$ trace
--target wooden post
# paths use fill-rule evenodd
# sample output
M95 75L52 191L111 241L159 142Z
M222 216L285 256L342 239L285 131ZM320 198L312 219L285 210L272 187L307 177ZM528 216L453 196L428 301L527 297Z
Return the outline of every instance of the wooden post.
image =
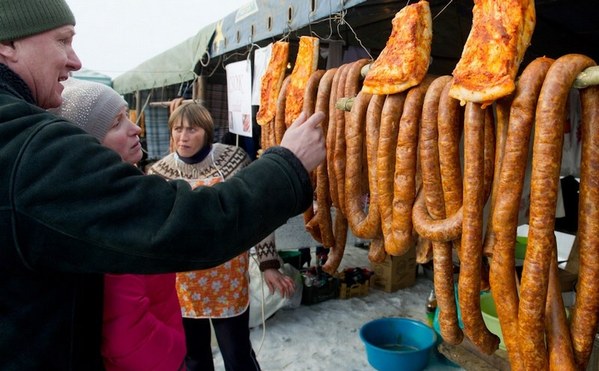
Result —
M192 88L192 99L197 101L198 99L202 101L205 101L206 91L206 78L204 75L200 75L194 82L194 84Z

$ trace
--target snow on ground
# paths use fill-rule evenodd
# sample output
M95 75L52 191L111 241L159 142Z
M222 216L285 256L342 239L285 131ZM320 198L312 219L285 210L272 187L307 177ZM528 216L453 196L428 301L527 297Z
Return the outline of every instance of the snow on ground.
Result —
M270 318L265 321L265 325L251 328L252 343L263 371L328 370L344 371L357 370L374 370L368 363L364 346L359 336L360 327L368 321L383 317L406 317L419 320L426 323L426 301L433 285L432 281L420 272L414 286L389 293L376 289L371 289L367 296L348 299L333 299L310 305L302 305L293 309L280 309ZM366 249L354 247L355 239L349 238L340 270L349 267L370 267ZM433 355L426 370L459 370L445 360ZM285 245L286 240L277 233L277 244L287 249L307 246L303 240L298 246ZM216 346L215 351L215 366L217 370L224 370L222 359ZM295 231L293 239L300 232Z

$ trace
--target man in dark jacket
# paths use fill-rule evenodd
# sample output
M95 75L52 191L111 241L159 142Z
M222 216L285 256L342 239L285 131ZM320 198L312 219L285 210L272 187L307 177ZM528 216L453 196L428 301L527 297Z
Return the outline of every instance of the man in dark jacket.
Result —
M288 130L282 144L265 152L262 157L229 181L209 188L193 190L183 181L167 182L155 176L145 176L77 127L45 111L61 103L62 81L82 66L72 47L75 20L64 0L0 0L0 370L90 370L102 368L100 353L102 273L156 273L202 269L220 265L261 240L290 217L303 212L312 201L313 192L308 175L324 158L322 131L318 125L325 115L319 113L307 119L301 118Z

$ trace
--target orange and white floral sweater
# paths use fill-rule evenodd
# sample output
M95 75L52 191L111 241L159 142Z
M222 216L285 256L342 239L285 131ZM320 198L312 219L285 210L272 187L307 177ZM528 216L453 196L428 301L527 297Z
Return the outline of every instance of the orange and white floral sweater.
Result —
M245 252L221 265L211 269L191 271L177 274L177 291L183 317L190 318L224 318L236 316L246 310L249 304L249 253ZM192 187L205 186L211 186L231 177L238 171L250 163L250 159L242 148L218 143L214 143L210 154L198 163L188 164L179 159L176 153L171 153L153 165L149 171L150 174L156 174L168 179L185 179ZM256 253L261 270L280 267L280 261L276 250L274 234L271 234L255 246Z

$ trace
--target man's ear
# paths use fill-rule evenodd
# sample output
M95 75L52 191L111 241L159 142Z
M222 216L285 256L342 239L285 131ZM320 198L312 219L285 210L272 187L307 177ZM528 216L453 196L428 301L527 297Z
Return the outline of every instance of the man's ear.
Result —
M7 61L11 61L15 62L16 60L16 50L15 46L14 41L8 41L4 42L0 42L0 60Z

